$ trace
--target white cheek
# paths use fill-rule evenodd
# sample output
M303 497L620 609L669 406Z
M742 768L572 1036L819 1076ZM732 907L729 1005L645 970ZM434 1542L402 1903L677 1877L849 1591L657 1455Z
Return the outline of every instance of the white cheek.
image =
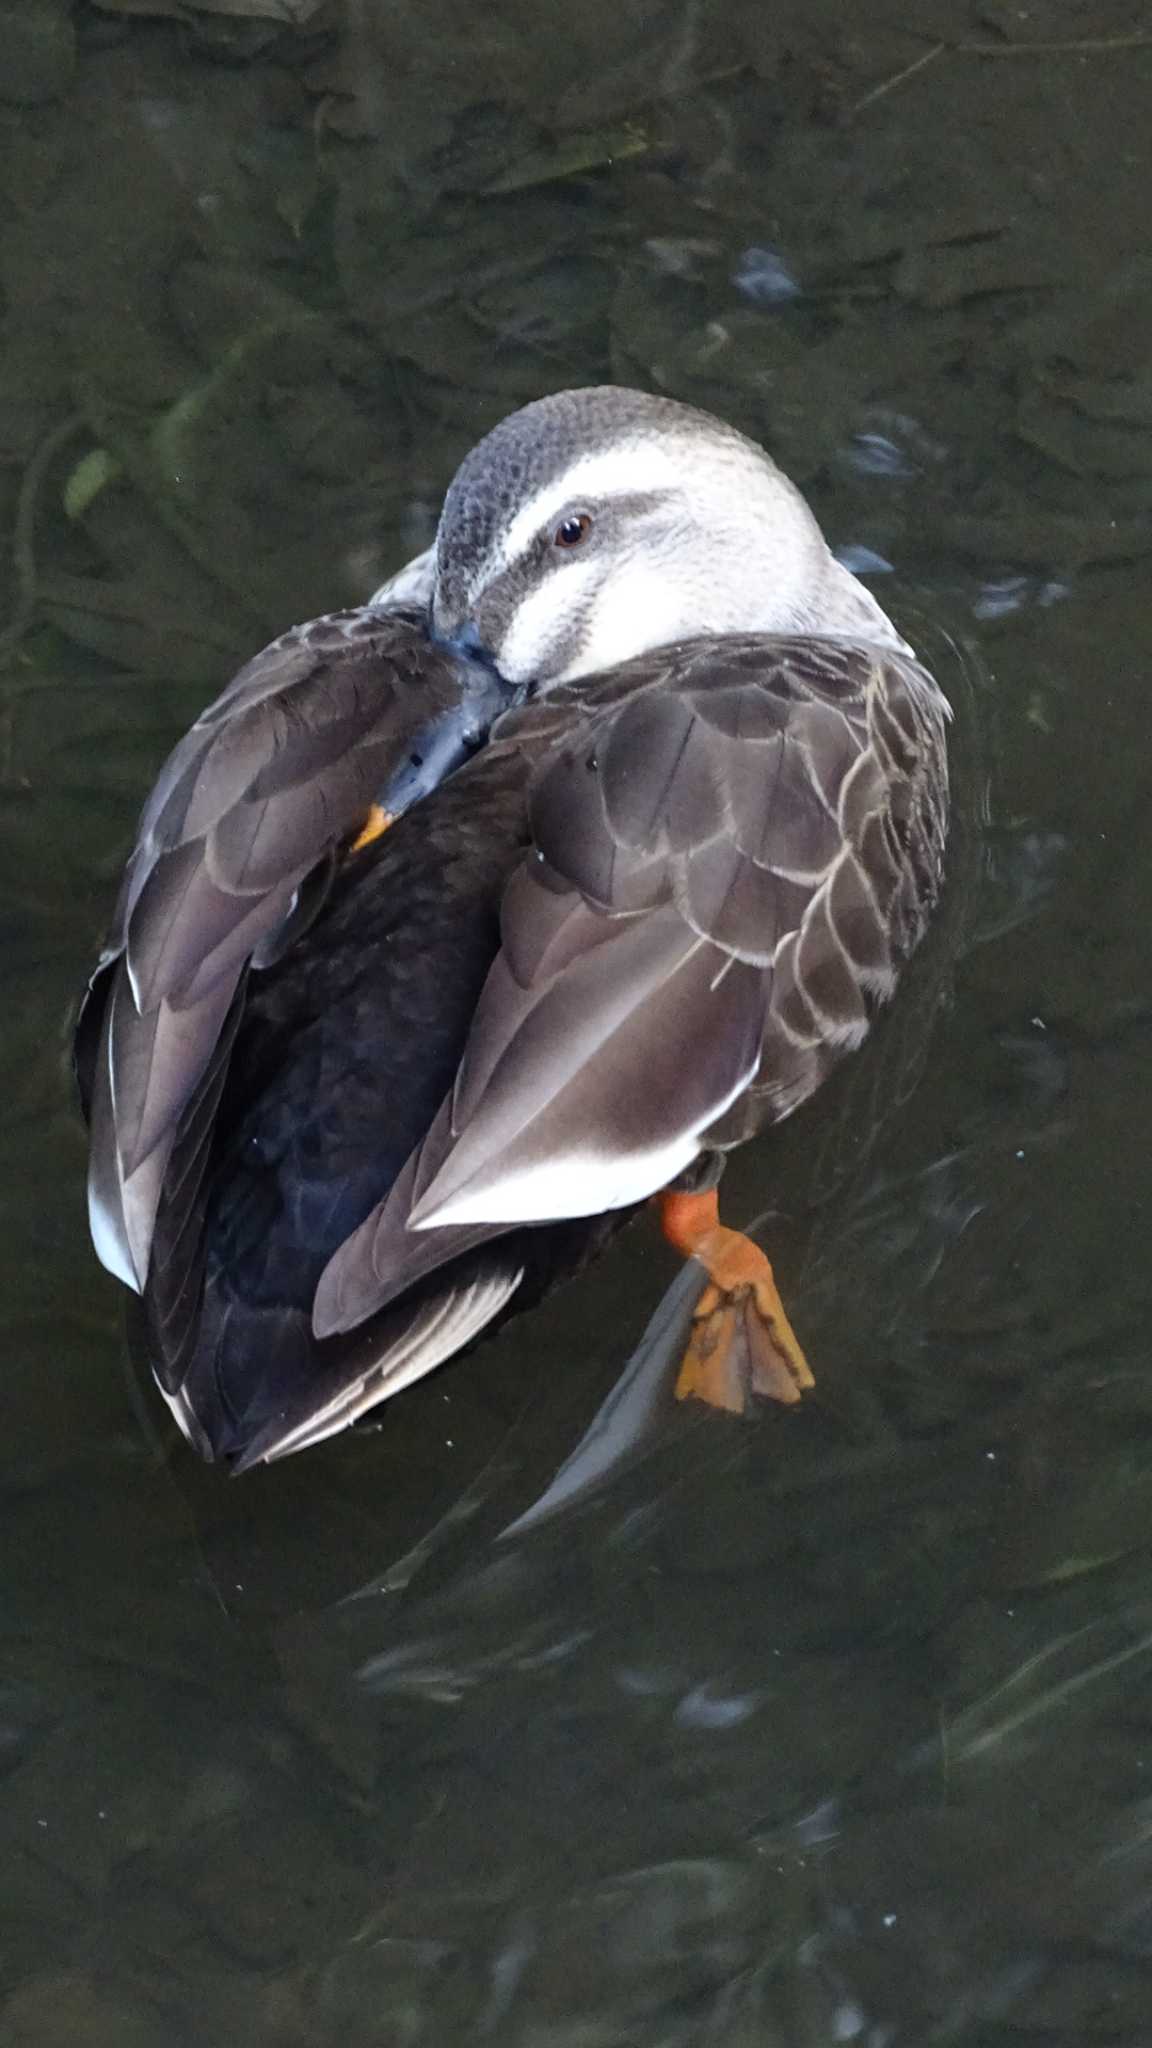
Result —
M532 679L547 661L549 650L567 630L571 615L595 580L595 563L567 562L520 602L514 614L510 628L499 648L494 650L500 669L510 682L518 683Z
M589 631L569 668L560 679L605 670L651 648L676 639L691 628L687 614L688 596L673 576L655 566L633 561L623 570L609 577L599 592L591 615Z

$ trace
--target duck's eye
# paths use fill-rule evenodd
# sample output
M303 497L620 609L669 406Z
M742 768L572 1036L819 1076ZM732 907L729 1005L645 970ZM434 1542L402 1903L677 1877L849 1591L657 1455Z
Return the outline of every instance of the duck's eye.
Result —
M578 545L585 540L592 528L592 519L588 514L579 513L568 516L561 521L554 534L553 539L555 547L567 549Z

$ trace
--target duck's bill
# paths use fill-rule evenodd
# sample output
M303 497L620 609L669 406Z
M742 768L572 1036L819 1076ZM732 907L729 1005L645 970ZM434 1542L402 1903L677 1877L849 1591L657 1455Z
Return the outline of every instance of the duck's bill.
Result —
M423 798L429 795L479 750L495 720L518 701L518 693L492 670L477 666L457 700L437 712L408 737L402 756L375 793L374 808L387 822L393 822Z

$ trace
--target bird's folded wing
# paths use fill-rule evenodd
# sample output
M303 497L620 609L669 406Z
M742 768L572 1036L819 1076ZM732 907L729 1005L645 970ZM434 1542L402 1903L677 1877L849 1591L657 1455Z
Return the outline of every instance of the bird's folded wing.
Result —
M94 1237L103 1262L136 1288L147 1272L157 1200L181 1120L190 1113L250 961L261 965L281 940L308 877L363 821L401 764L407 773L414 739L439 718L452 720L473 686L450 656L435 653L414 617L358 611L317 620L284 636L246 666L173 751L147 804L122 888L115 923L78 1026L77 1065L92 1124L90 1207Z
M769 1114L782 1115L814 1087L828 1061L863 1037L873 1000L893 985L889 923L904 876L887 824L899 745L911 771L925 737L912 717L904 735L881 703L918 672L905 657L830 642L824 646L759 640L680 649L614 684L621 701L593 710L550 753L532 794L533 850L511 880L502 911L502 946L480 1000L451 1099L388 1199L331 1260L317 1297L317 1328L345 1327L465 1245L520 1223L587 1215L642 1200L686 1167L745 1089L771 1097ZM555 692L540 716L556 717Z

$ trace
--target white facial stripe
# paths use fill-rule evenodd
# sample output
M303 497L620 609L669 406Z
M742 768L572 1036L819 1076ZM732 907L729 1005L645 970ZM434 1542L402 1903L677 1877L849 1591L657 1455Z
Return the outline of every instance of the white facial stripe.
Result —
M541 531L577 500L600 501L627 494L655 492L684 486L684 450L678 450L678 459L658 442L648 439L617 444L581 458L542 488L517 514L503 536L501 555L505 566L518 558Z

